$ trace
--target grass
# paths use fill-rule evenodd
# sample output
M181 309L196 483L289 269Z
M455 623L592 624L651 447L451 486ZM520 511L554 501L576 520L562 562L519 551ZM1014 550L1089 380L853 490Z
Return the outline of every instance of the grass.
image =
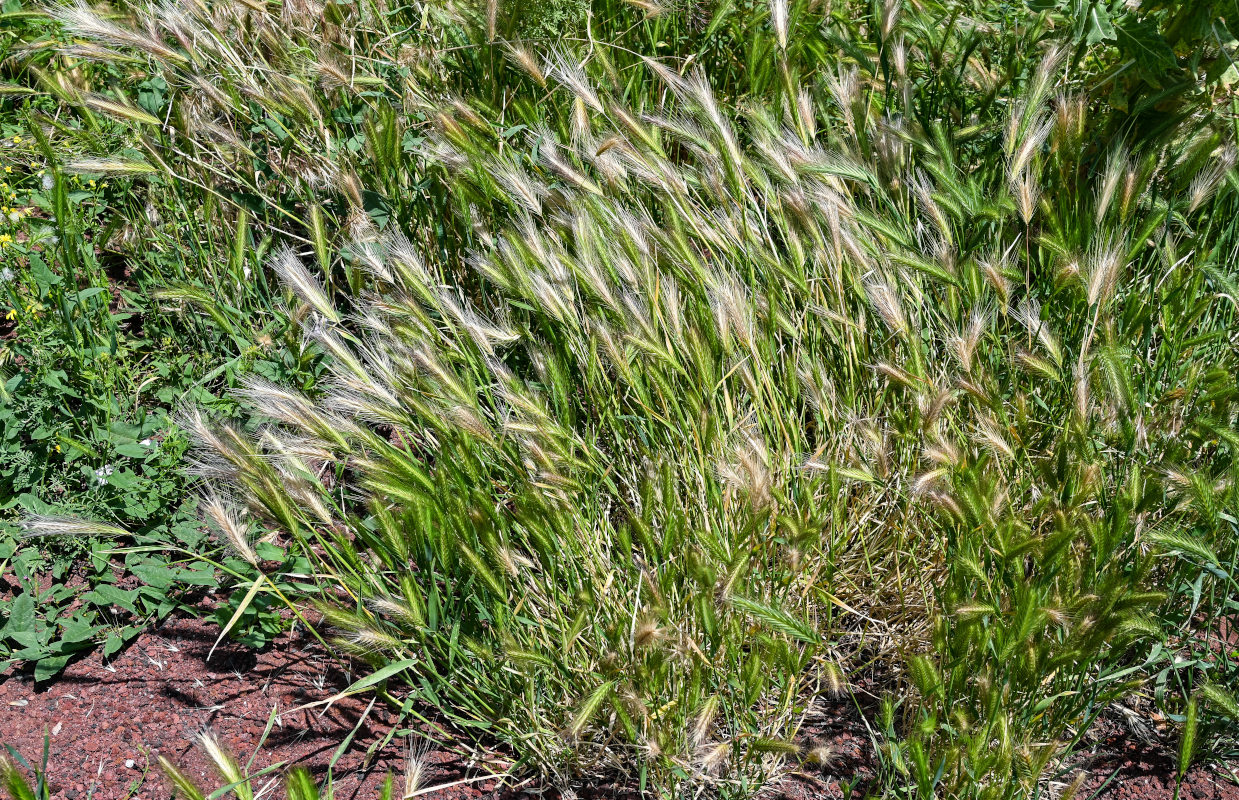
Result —
M284 764L278 763L260 771L250 771L251 762L244 766L209 732L202 732L195 744L209 757L221 783L209 793L202 790L200 783L166 757L160 756L159 764L172 789L168 796L194 800L231 795L239 800L254 800L267 794L278 784L283 784L287 800L331 800L335 795L330 777L320 785L314 781L308 770L295 766L275 778L265 778ZM45 737L43 757L37 766L32 766L18 752L7 746L8 756L0 755L0 784L12 800L50 800L52 793L48 765L50 737ZM419 785L421 764L411 752L402 790L402 798L412 798L428 792ZM380 791L378 800L391 800L395 786L393 778L389 773ZM146 780L144 776L134 781L127 797L135 796ZM23 772L22 767L33 779L33 787ZM94 785L87 792L87 798L94 796Z
M363 687L406 682L409 713L436 713L472 741L513 751L518 769L563 786L602 779L667 796L703 791L749 797L798 764L830 763L805 720L830 698L858 708L879 758L874 792L896 796L1023 797L1044 792L1098 716L1118 706L1161 709L1178 728L1181 777L1197 757L1234 755L1236 659L1220 628L1237 611L1236 354L1235 124L1225 89L1232 51L1222 9L1207 5L1027 9L975 3L654 7L597 2L582 21L567 3L520 23L501 6L185 6L102 13L79 4L53 8L61 38L27 57L97 60L106 90L30 65L24 75L56 104L24 111L58 183L72 170L124 182L125 196L108 211L154 252L121 251L149 275L143 290L185 317L246 410L192 404L181 412L208 527L231 555L221 564L246 586L224 628L279 602L320 611L334 650L375 670ZM40 515L25 522L32 534L99 528ZM540 25L564 32L559 41L522 40ZM64 268L79 254L60 237ZM253 349L276 354L254 369Z
M887 673L885 752L890 781L923 795L1031 792L1065 736L1137 686L1123 680L1124 653L1162 632L1147 618L1167 597L1154 589L1222 562L1212 548L1233 543L1220 517L1213 435L1232 419L1233 370L1203 368L1176 348L1189 341L1224 363L1233 310L1207 301L1209 257L1181 232L1133 241L1132 226L1151 233L1188 206L1129 167L1125 197L1107 200L1104 175L1054 185L1071 130L1061 131L1049 156L1023 153L1056 68L1052 54L1032 78L1026 106L1005 125L1010 173L968 180L945 133L893 187L891 165L864 158L864 132L820 144L808 134L827 113L805 101L799 134L752 109L744 140L703 79L660 75L680 101L677 117L644 119L570 73L564 83L597 114L573 144L542 135L533 141L549 177L538 179L520 148L499 149L463 115L443 121L439 158L463 166L452 193L471 208L499 205L501 223L464 272L430 263L399 236L356 243L373 288L348 318L290 254L274 267L321 321L316 340L332 357L330 388L317 404L256 382L248 394L279 426L252 440L194 419L201 469L318 562L325 594L350 601L325 610L342 648L361 658L444 676L419 694L451 719L504 741L558 782L599 773L677 793L685 781L745 794L802 752L797 724L826 685L845 692L853 675ZM1059 209L1096 195L1087 231L1056 224ZM1172 147L1160 155L1172 176L1181 156ZM1039 205L1022 200L1027 181L1038 185ZM1198 314L1151 314L1191 304ZM1034 250L1030 227L1048 217Z

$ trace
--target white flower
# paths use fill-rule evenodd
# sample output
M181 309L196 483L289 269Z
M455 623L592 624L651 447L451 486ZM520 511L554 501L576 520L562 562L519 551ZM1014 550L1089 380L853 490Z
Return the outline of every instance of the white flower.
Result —
M107 484L107 477L114 473L113 466L109 464L101 468L95 470L95 474L99 485Z
M13 280L15 276L13 272L10 268L6 267L0 270L0 284L6 283Z
M41 183L44 191L50 191L54 186L54 181L51 175L44 175Z
M149 438L147 438L140 441L139 444L144 447L150 447L153 441Z

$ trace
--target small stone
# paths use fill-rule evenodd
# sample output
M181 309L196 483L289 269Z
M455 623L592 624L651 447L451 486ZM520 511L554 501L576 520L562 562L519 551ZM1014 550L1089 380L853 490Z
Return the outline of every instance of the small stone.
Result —
M134 769L136 764L135 759L126 759L124 763L125 767L129 769Z

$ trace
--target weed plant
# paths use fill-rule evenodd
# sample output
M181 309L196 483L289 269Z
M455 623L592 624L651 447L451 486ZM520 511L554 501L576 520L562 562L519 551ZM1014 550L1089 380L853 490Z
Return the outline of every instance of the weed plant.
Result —
M273 312L259 313L261 285L228 295L221 291L219 271L202 268L199 257L140 195L161 189L159 175L136 187L130 177L66 170L65 137L80 135L108 148L124 136L120 124L84 115L57 121L51 116L65 110L55 99L28 86L4 84L5 103L21 104L21 112L0 116L0 472L0 559L7 583L0 629L0 665L29 664L37 681L54 677L73 657L99 645L108 658L152 622L170 613L185 590L217 586L213 568L186 558L212 555L214 548L198 521L199 511L182 469L187 440L169 420L168 410L190 401L235 417L237 404L214 393L247 371L312 387L317 354L275 345L288 335L288 320ZM4 6L3 55L33 47L25 69L50 81L116 80L120 71L103 64L91 71L48 57L61 32L45 15ZM128 530L127 538L48 539L35 546L18 542L16 520L23 514L79 515ZM233 629L252 645L264 644L283 625L277 612L253 603ZM212 314L197 320L180 315L177 301L157 296L161 290L191 297L195 285L212 287ZM140 236L127 216L131 211L146 223ZM249 263L232 262L239 280ZM236 609L224 604L224 621Z
M194 364L190 352L151 361L154 343L135 321L141 314L109 280L93 249L73 236L105 222L107 183L35 170L13 152L26 143L19 132L6 130L7 200L4 241L0 251L5 343L0 360L0 558L12 579L0 641L0 660L30 662L39 681L57 673L73 655L98 644L107 656L176 605L171 579L213 585L209 570L173 568L147 549L113 560L107 552L114 544L96 539L56 540L43 549L19 546L13 521L23 513L73 513L122 525L134 532L136 545L173 544L199 553L210 542L199 529L195 504L180 473L187 442L159 411L186 391L182 371ZM120 585L125 572L152 577L151 586Z
M767 9L717 11L702 29L686 10L649 9L636 34L547 47L499 39L499 9L440 16L400 44L406 10L289 4L279 13L245 3L137 9L136 21L108 19L79 4L55 11L75 39L65 53L148 63L169 88L162 118L122 98L62 92L62 100L126 122L142 155L86 162L113 175L177 174L216 198L230 237L193 240L203 263L273 237L267 264L287 288L288 313L330 365L313 392L251 376L242 395L267 424L249 432L196 408L185 412L209 522L238 562L265 569L260 547L278 545L308 563L313 589L268 569L246 594L316 605L340 650L394 680L478 742L505 744L526 768L562 786L600 777L673 796L702 789L748 797L793 763L831 763L805 723L831 697L855 704L872 732L883 790L900 796L1018 797L1040 792L1106 709L1160 705L1179 726L1182 773L1203 744L1220 751L1236 707L1234 656L1220 640L1236 599L1236 309L1233 124L1215 102L1229 38L1180 59L1173 51L1223 30L1209 4L1140 10L995 10L986 5L833 7L775 2ZM487 79L461 99L440 55L459 36L461 74ZM218 300L202 286L165 293L207 313ZM726 29L741 37L751 72L722 57ZM675 30L676 61L639 37ZM32 532L65 532L77 524L34 518ZM183 202L190 231L213 223Z

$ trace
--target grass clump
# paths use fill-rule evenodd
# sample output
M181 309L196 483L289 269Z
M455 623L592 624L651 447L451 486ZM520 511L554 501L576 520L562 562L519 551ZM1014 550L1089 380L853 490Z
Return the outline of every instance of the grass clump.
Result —
M413 696L480 741L502 743L545 779L567 785L601 777L670 795L703 789L747 797L794 763L822 758L802 733L825 694L853 701L872 732L883 790L902 796L1010 797L1036 794L1106 708L1155 700L1184 717L1182 773L1192 761L1206 711L1217 726L1233 712L1233 658L1205 644L1188 667L1161 668L1234 609L1237 495L1233 131L1184 92L1170 121L1149 103L1150 65L1136 79L1107 73L1127 39L1087 20L1055 34L1053 14L1005 16L970 4L906 9L896 2L823 21L817 9L777 2L748 16L763 80L746 83L727 63L660 60L655 48L528 49L523 43L470 44L510 66L472 67L500 90L458 100L442 62L397 48L392 17L359 8L356 19L292 7L282 28L269 11L230 5L218 29L256 32L239 60L228 35L177 36L209 27L209 7L144 11L141 37L74 5L58 15L91 45L134 49L157 65L176 94L165 122L95 100L92 107L142 129L147 158L231 193L233 269L250 246L247 201L272 237L267 266L286 286L287 313L328 366L312 392L249 375L242 395L266 424L247 431L194 409L185 414L216 533L253 569L274 540L303 560L293 584L272 569L249 593L317 605L340 650L410 684ZM348 24L380 54L335 70ZM1118 81L1128 99L1120 114L1089 94ZM1180 18L1122 16L1118 27L1149 23L1187 34ZM509 79L518 126L497 112ZM201 289L188 305L211 309ZM319 37L321 52L293 46Z
M400 235L361 236L347 252L370 279L351 310L333 305L316 278L289 252L273 266L317 318L310 335L332 358L327 392L316 401L255 381L247 395L274 423L254 439L194 418L202 470L318 562L324 612L344 649L377 665L405 663L421 698L461 725L505 742L556 781L605 774L671 791L689 782L747 794L801 753L796 732L822 690L863 672L890 687L875 715L890 785L923 795L1005 796L1031 790L1102 708L1136 689L1120 665L1128 650L1163 633L1154 621L1170 577L1221 564L1213 549L1234 547L1221 507L1234 499L1229 449L1212 433L1234 424L1233 307L1222 297L1216 251L1200 247L1191 186L1202 189L1196 138L1176 140L1137 163L1121 152L1096 176L1070 168L1080 143L1076 100L1050 95L1061 56L1052 50L1030 75L1020 104L987 135L1004 160L974 162L948 131L864 112L850 126L829 124L857 97L837 94L821 106L806 93L784 114L753 104L740 117L719 104L705 79L649 65L675 102L642 114L562 64L559 77L587 112L568 142L544 131L502 151L469 114L444 115L434 151L482 244L460 265L420 252Z

